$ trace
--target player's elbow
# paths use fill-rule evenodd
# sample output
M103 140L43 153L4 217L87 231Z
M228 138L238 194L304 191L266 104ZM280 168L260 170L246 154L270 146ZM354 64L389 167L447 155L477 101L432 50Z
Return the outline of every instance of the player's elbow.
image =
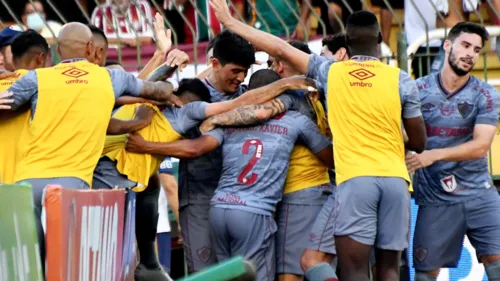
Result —
M488 143L480 143L478 147L479 148L475 150L476 158L482 158L487 156L489 152L490 148L490 144Z

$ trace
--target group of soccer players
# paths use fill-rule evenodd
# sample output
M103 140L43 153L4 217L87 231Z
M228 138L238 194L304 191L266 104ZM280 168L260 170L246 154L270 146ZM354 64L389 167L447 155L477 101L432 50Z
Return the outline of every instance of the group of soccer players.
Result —
M356 12L347 20L346 33L323 40L322 55L312 54L305 43L285 41L232 19L225 0L210 0L216 16L226 29L217 36L207 50L210 67L197 78L155 83L141 80L120 70L103 69L108 44L103 34L78 23L70 23L60 31L58 50L64 62L50 68L42 68L49 47L34 32L27 31L19 35L12 44L17 76L8 78L0 97L2 148L0 182L28 182L32 184L41 245L44 241L40 218L43 190L47 184L58 184L67 188L128 188L137 192L136 233L140 258L135 280L169 280L158 264L154 243L158 218L159 183L156 174L165 156L180 158L179 183L179 218L189 270L195 272L234 256L242 256L254 262L259 280L368 280L373 266L376 280L399 280L400 253L408 247L410 224L409 172L416 172L412 183L419 210L415 232L414 251L415 281L437 280L440 268L457 266L464 236L468 235L490 280L500 280L500 199L489 175L486 156L496 132L498 120L498 94L495 88L469 75L489 37L484 28L473 23L459 23L450 30L444 44L446 60L442 71L413 81L406 72L382 63L377 58L382 39L376 17L369 12ZM252 74L248 86L242 85L249 68L255 61L255 48L269 53L268 68ZM176 67L186 61L168 58ZM158 17L154 27L161 33L160 26ZM121 98L124 93L135 97Z

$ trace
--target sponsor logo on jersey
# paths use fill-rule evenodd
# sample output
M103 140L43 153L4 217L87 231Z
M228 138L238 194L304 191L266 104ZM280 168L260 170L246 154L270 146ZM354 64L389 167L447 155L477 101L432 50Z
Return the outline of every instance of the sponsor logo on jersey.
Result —
M372 87L372 83L364 82L363 81L371 78L376 76L376 75L369 71L363 68L360 68L353 71L349 72L349 76L350 75L358 80L362 81L360 82L350 82L350 86L355 87Z

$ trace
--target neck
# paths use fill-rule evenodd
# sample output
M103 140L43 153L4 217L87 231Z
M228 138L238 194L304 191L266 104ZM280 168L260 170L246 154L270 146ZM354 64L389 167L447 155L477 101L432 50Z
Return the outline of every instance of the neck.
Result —
M356 56L365 56L378 57L378 49L377 47L369 46L356 46L358 45L352 46L353 45L349 46L351 53L350 55L351 57Z
M217 77L213 71L212 71L208 77L207 78L211 85L221 93L224 95L228 94L222 90L223 88L221 84L223 83L217 78Z
M452 92L460 88L468 82L470 77L470 73L465 74L467 75L461 76L457 75L452 69L449 63L445 63L440 76L442 84L443 87L450 92Z

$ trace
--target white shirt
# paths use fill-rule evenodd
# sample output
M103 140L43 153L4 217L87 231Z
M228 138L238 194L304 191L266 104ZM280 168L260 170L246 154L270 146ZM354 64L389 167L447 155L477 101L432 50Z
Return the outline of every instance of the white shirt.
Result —
M172 232L171 231L169 220L168 209L168 203L166 195L163 189L163 187L160 188L160 189L158 209L159 214L157 230L157 234L158 233Z
M410 45L420 37L425 35L426 31L426 23L429 32L436 29L436 12L433 7L429 0L412 0L418 8L420 12L420 15L410 0L405 0L404 19L404 28L406 33L408 46ZM429 42L429 47L439 47L442 41L438 40L433 40ZM425 42L424 44L420 46L426 46Z

